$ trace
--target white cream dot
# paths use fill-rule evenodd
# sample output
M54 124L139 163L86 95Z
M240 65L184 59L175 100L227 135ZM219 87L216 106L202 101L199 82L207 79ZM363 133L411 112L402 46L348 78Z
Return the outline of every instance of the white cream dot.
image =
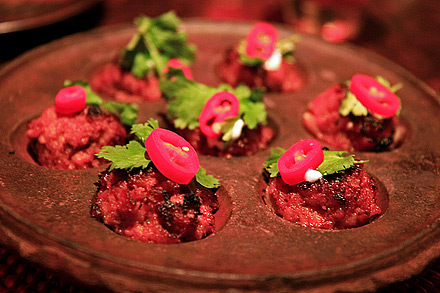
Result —
M273 53L269 59L264 63L264 68L267 70L276 70L280 68L282 61L282 55L280 51L281 50L275 49Z
M311 169L308 169L305 174L304 177L305 181L310 182L315 182L320 179L323 175L319 171Z
M235 123L232 130L232 139L234 140L238 139L241 135L243 126L244 126L244 121L241 119L240 119L235 122Z

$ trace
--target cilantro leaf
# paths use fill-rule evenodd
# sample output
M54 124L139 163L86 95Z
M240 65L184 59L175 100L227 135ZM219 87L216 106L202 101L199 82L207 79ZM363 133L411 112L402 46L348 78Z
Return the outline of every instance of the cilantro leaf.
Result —
M264 167L270 175L270 177L276 177L279 173L278 167L277 163L279 159L286 151L286 149L279 147L272 149L270 154L263 165Z
M180 128L184 128L195 129L198 125L198 118L205 104L210 97L217 92L217 90L206 85L189 80L185 78L182 71L178 69L171 68L167 76L172 76L172 78L162 79L160 85L161 90L167 99L169 99L168 106L168 117L175 120L175 127Z
M279 40L277 44L277 49L279 49L284 59L288 62L292 64L296 62L296 60L294 56L294 52L295 54L297 48L296 44L301 40L301 36L297 34L294 34L285 39Z
M256 103L261 102L263 102L263 96L265 92L265 89L261 88L255 88L251 89L248 87L244 85L239 85L239 86L235 88L234 92L238 99L247 98L248 100Z
M152 71L153 69L154 71L154 63L151 57L148 57L148 54L137 53L135 55L134 53L131 69L131 73L138 78L142 78L147 75L147 73Z
M259 124L265 123L267 118L267 114L265 110L265 105L262 103L255 103L248 100L240 100L240 105L239 114L241 114L245 123L249 129L255 129L258 125Z
M352 92L347 89L346 98L341 101L341 104L339 109L339 113L343 116L347 116L351 113L356 116L367 116L369 112L367 108L364 106L362 104L356 97Z
M144 16L135 19L135 24L137 28L137 32L132 38L124 49L120 52L121 60L121 65L124 69L129 70L136 76L140 78L144 77L147 73L152 72L160 76L168 60L174 58L178 58L186 63L191 63L195 57L195 46L188 43L188 38L185 32L179 30L180 20L172 10L155 18L151 18Z
M159 128L159 124L157 120L150 118L147 123L143 124L135 124L132 126L131 133L136 135L143 143L154 129Z
M185 78L181 70L171 68L167 76L172 78L161 79L161 90L168 100L168 117L173 120L175 128L185 128L194 129L199 126L198 119L207 101L216 93L222 91L228 91L234 94L240 102L239 113L238 118L242 118L248 128L252 129L256 128L259 124L264 124L267 118L267 114L263 101L263 92L260 88L251 90L248 86L240 85L235 89L228 85L222 84L216 88L192 81Z
M347 151L330 151L324 150L324 159L320 166L316 169L324 175L328 175L336 173L341 172L352 167L356 163L365 163L368 161L356 161L353 154L347 156Z
M235 94L238 99L240 103L239 116L243 117L246 126L250 129L254 129L260 124L266 124L267 114L263 100L263 96L264 90L257 88L252 90L248 87L244 85L240 85L231 91Z
M138 109L138 105L136 104L120 103L112 101L105 101L102 106L108 111L117 115L120 117L122 123L126 125L132 125L136 122L137 118Z
M195 176L196 181L203 186L207 188L218 188L220 185L219 180L211 175L208 175L206 170L203 168L201 166Z
M145 159L145 148L139 142L135 141L130 141L127 145L123 146L104 146L101 150L97 155L98 158L104 158L112 163L109 170L118 169L126 169L131 170L134 168L146 168L152 160Z
M120 53L121 58L120 64L122 68L126 70L130 70L135 77L142 78L148 71L153 71L154 67L154 63L141 36L142 35L135 35L126 47Z

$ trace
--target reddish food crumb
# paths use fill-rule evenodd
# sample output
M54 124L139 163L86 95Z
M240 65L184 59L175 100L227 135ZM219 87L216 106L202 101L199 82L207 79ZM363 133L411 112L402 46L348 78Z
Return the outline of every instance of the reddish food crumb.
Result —
M232 48L227 51L224 60L216 67L217 74L222 81L231 85L236 86L242 83L250 87L265 87L268 91L279 92L283 92L296 91L300 89L304 86L304 77L298 65L289 63L284 60L282 61L281 66L278 70L266 70L261 66L257 66L253 67L244 65L239 62L239 54L236 48Z
M341 101L346 97L346 87L338 84L325 91L309 103L307 111L303 115L303 122L307 130L320 140L338 149L351 151L355 150L362 151L384 151L390 149L403 139L401 130L397 131L399 121L397 116L386 119L379 119L371 115L365 116L355 116L351 114L345 117L338 113Z
M127 133L124 127L121 123L118 118L113 115L101 112L99 108L95 106L88 106L81 112L74 114L61 114L56 112L55 106L51 106L42 113L40 117L33 120L28 124L26 134L31 140L29 147L30 152L38 164L49 168L70 170L90 168L100 166L108 161L96 158L95 154L99 152L102 146L125 144Z
M276 213L286 220L308 227L327 229L340 229L356 227L369 223L381 214L381 209L376 202L378 198L379 191L374 180L364 170L362 165L356 165L342 174L334 174L325 176L314 183L305 182L295 185L288 185L284 183L280 177L270 178L264 196L265 200L270 202Z
M238 156L249 156L254 154L260 150L266 149L275 136L275 130L269 126L260 125L255 129L250 129L244 126L241 136L236 140L226 143L221 140L221 138L215 139L208 139L201 131L199 127L193 130L187 129L173 129L179 134L185 138L197 151L200 154L228 158Z
M199 185L180 185L168 179L151 167L145 170L129 171L116 169L104 172L100 177L99 188L92 210L92 216L101 221L118 234L137 240L152 243L176 243L199 240L215 232L215 214L219 208L218 200L214 192Z
M160 99L161 93L157 76L149 75L142 79L135 76L130 72L124 70L116 64L112 63L109 63L100 71L91 78L90 85L93 90L101 95L107 96L117 101L122 102L129 103Z

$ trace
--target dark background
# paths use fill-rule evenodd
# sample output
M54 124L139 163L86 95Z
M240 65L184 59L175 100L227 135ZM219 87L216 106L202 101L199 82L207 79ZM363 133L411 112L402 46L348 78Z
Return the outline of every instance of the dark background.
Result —
M228 20L264 20L286 24L294 30L290 0L172 0L151 1L147 0L105 0L73 17L67 17L53 24L26 30L4 34L0 34L0 66L21 53L34 47L65 36L99 27L132 22L135 17L141 14L149 16L156 16L174 9L180 18L192 17ZM351 3L362 2L356 9L360 11L359 21L360 27L359 34L347 41L356 45L367 48L397 63L437 90L440 88L440 0L345 0ZM334 6L336 10L352 9L357 5L351 4ZM5 16L8 11L2 11L0 2L0 25L3 18L12 18ZM344 0L333 0L333 2L340 2Z

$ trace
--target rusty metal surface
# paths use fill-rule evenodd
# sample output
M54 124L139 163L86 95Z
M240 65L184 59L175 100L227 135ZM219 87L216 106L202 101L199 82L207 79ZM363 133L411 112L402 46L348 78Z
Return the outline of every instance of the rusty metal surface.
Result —
M278 125L279 133L272 146L288 147L297 140L310 137L301 124L301 115L311 99L334 83L344 81L357 72L374 75L381 74L393 83L401 82L404 87L399 93L403 104L402 117L409 126L409 136L401 148L385 153L356 153L360 158L370 160L366 170L383 185L388 201L388 208L380 218L367 226L339 231L327 231L302 227L285 221L272 213L264 204L259 193L259 183L262 177L262 165L270 150L263 151L251 157L226 159L200 156L201 165L220 179L222 186L220 191L222 227L218 232L200 241L174 245L147 244L130 240L115 234L90 216L91 203L96 190L94 184L102 168L77 171L49 170L36 165L27 154L24 130L26 122L38 115L53 102L53 98L65 79L86 80L98 69L113 58L135 31L129 26L107 28L66 38L28 53L7 65L0 73L0 243L17 251L23 257L64 275L88 288L98 287L116 291L149 289L154 290L183 288L194 289L296 289L305 291L374 290L418 273L440 253L440 179L440 140L440 110L439 97L433 90L404 70L384 59L361 49L345 45L333 45L305 35L298 45L297 58L307 74L308 82L302 91L286 94L266 93L265 98L270 118ZM245 23L189 21L185 23L191 41L198 46L197 60L193 68L195 80L212 85L219 84L213 69L227 47L240 40L251 26ZM167 108L164 101L140 104L140 123L151 117L160 118ZM290 33L281 29L282 37Z

